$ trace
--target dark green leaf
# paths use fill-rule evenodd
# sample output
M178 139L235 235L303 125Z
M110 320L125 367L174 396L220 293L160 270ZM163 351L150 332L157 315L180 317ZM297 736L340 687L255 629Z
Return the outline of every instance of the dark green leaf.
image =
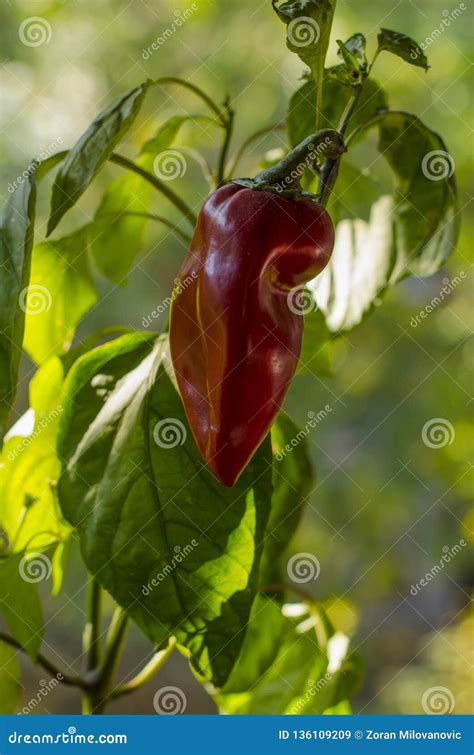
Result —
M147 81L142 85L131 90L103 111L99 115L84 133L68 154L57 174L53 188L51 207L51 213L48 224L48 235L53 231L63 216L77 201L87 188L101 167L106 161L114 148L132 125L139 111L148 88L151 82Z
M181 128L186 121L195 120L200 116L177 115L170 118L160 127L155 135L144 144L141 150L141 155L151 155L155 156L172 145L178 135Z
M349 83L355 85L362 82L366 67L366 61L361 61L360 57L349 49L341 40L337 40L338 48L339 48L338 53L343 59L344 63L342 64L346 71Z
M281 581L280 565L279 560L287 547L300 521L304 501L314 482L312 465L309 457L305 431L298 427L284 412L280 413L272 428L271 438L274 457L273 476L273 492L270 518L266 529L260 579L261 585Z
M29 176L10 197L0 218L0 273L1 277L0 298L0 447L5 433L11 408L15 398L18 370L21 353L25 318L24 301L30 273L31 253L33 245L36 192L34 171Z
M335 0L296 0L281 3L277 0L273 0L273 7L279 17L287 26L287 47L299 57L311 70L315 81L319 80L323 74L325 57L327 52L335 6Z
M21 695L21 671L17 651L7 644L0 641L0 715L15 714Z
M216 701L223 712L230 714L321 714L353 694L360 682L361 674L360 662L348 652L349 639L341 633L333 633L325 639L324 648L318 640L315 629L319 618L301 604L291 604L283 609L273 600L262 596L255 601L248 630L239 659L226 685L216 696Z
M401 33L386 29L382 29L378 35L378 49L377 53L386 50L396 55L405 61L413 65L424 68L426 71L429 67L428 60L420 47L413 39L406 35Z
M374 129L379 131L379 154L387 161L393 176L393 186L387 187L378 200L372 205L368 223L360 218L343 220L336 226L336 243L331 262L323 273L308 286L313 292L318 304L325 314L328 327L333 331L352 329L378 303L388 286L409 275L428 275L438 271L455 247L458 231L455 184L453 176L454 162L441 138L429 129L415 116L398 112L387 112L377 117L362 128L359 137ZM344 202L350 206L350 193L346 191Z
M191 655L198 672L219 686L225 681L237 657L257 585L263 537L269 514L271 491L271 469L269 443L265 442L234 489L223 488L203 466L188 428L182 404L167 371L168 357L166 341L160 340L154 348L151 337L137 334L101 346L78 361L67 380L67 400L58 445L65 467L59 483L60 502L66 518L78 528L83 558L88 568L153 641L160 644L172 633Z
M49 559L44 553L33 553L26 557L24 553L19 553L0 559L0 615L14 637L33 660L36 660L41 644L43 632L43 620L40 600L38 594L37 584L51 575L51 564Z
M74 336L77 323L96 301L97 297L88 261L88 228L82 228L70 235L61 239L40 244L33 249L31 272L26 301L26 315L24 348L35 362L41 363L51 356L61 354L68 349Z

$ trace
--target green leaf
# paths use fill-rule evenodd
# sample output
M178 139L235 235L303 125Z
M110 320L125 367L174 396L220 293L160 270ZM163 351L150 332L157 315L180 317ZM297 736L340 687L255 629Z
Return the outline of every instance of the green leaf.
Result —
M292 95L287 115L287 125L291 146L295 146L314 132L316 117L316 84L312 81L307 81ZM346 86L335 80L326 77L324 83L323 114L321 128L337 128L340 119L350 95ZM385 94L375 81L368 79L364 82L361 95L350 122L351 131L370 119L380 111L386 109L387 103Z
M178 115L170 117L165 123L160 126L156 134L145 143L142 148L140 154L143 155L157 155L162 151L169 148L173 143L177 137L181 128L185 122L191 120L195 121L199 116Z
M239 659L226 685L216 696L216 701L222 712L229 714L277 715L282 714L320 714L351 696L358 687L361 677L360 661L349 652L349 639L341 633L331 633L324 648L318 641L315 628L319 618L302 604L290 604L282 609L276 601L262 596L255 601L248 630Z
M68 236L58 240L44 242L33 249L30 280L26 300L26 315L24 347L33 360L40 364L53 355L59 355L67 351L71 344L77 323L96 301L97 296L88 261L88 228L82 228Z
M0 459L0 523L14 551L21 551L28 547L36 551L44 549L48 545L63 538L67 533L64 523L59 518L56 498L55 483L59 474L59 463L56 453L56 436L60 417L63 410L62 389L64 370L60 359L52 358L43 364L30 382L30 408L8 433Z
M36 660L42 640L43 630L43 623L42 612L37 583L48 577L51 572L51 565L47 555L40 553L32 554L28 557L23 553L19 553L0 559L0 615L14 637L33 660Z
M269 514L271 491L271 468L268 442L264 443L234 489L223 488L203 466L187 424L182 404L168 373L169 366L166 340L160 339L155 346L149 335L135 334L103 345L78 360L67 381L67 402L61 425L58 447L65 466L59 484L60 503L67 519L78 529L83 559L91 572L155 643L162 644L171 633L189 653L199 673L218 686L224 684L239 652L257 584L264 531Z
M149 80L142 85L131 90L99 114L70 151L58 171L53 188L50 216L47 233L51 234L63 216L77 201L87 188L101 167L106 161L115 147L132 125L141 107L144 98L151 81Z
M427 70L429 67L427 58L418 44L411 38L405 34L382 28L378 36L378 47L377 54L384 50L391 52L401 58L405 61L415 66L421 67Z
M28 284L33 243L36 190L33 172L9 198L0 218L0 271L2 283L0 290L0 448L6 429L11 408L15 398L18 372L24 330L25 312L21 305L22 297Z
M335 248L330 263L320 276L308 285L325 316L330 331L348 330L358 324L373 307L381 303L381 297L389 286L409 275L430 275L437 271L445 262L455 247L458 231L455 184L453 176L454 162L441 138L429 129L415 116L399 112L389 112L380 115L362 127L358 137L365 135L373 128L377 128L379 136L378 150L391 169L394 184L371 207L369 220L345 219L337 224ZM351 205L350 193L345 193L344 204Z
M301 518L303 505L306 497L314 484L314 478L305 431L298 427L284 412L280 412L271 432L272 448L274 456L273 477L273 492L270 518L266 530L260 578L260 584L267 584L281 581L280 559L294 534Z
M281 3L277 0L272 0L273 7L279 17L287 26L287 47L299 57L311 69L314 81L319 81L323 74L324 66L335 8L335 0L296 0Z
M317 310L308 313L304 315L304 331L302 349L298 367L297 374L302 375L314 375L326 377L331 377L333 373L331 359L331 343L332 335L327 326L324 315L321 311Z
M91 228L92 244L92 252L98 268L109 280L120 285L126 285L128 275L134 261L142 249L148 220L132 213L149 213L152 192L150 184L140 176L133 173L128 172L112 182L106 190L94 218L94 222ZM190 116L174 116L164 123L153 137L145 143L136 162L141 167L149 171L153 170L154 157L171 146L178 134L181 127Z
M15 714L21 697L21 671L17 651L13 648L5 643L0 641L0 677L1 681L0 688L0 715Z

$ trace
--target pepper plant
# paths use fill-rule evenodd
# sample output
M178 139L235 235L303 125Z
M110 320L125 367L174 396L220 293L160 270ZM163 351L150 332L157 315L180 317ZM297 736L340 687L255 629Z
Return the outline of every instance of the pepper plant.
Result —
M452 252L458 234L453 163L443 140L415 115L395 109L373 74L378 55L392 54L426 70L427 59L415 41L402 33L381 29L376 50L368 50L361 31L337 43L339 63L325 66L336 0L272 1L288 48L301 59L303 80L290 99L285 124L274 124L241 142L231 97L220 103L193 83L171 77L144 81L101 112L70 149L32 164L4 208L0 228L0 427L3 444L0 471L0 594L3 712L12 712L18 704L19 652L82 695L84 713L102 713L110 702L150 681L174 651L188 656L192 670L224 713L346 713L361 677L361 665L346 636L334 627L320 604L301 586L318 565L309 554L292 554L290 545L314 480L305 440L281 405L294 373L327 375L333 344L367 317L390 287L406 277L435 274ZM121 325L74 340L76 325L98 299L91 263L114 284L126 277L142 249L146 225L160 222L192 247L171 297L171 332L133 332ZM42 648L43 620L37 582L51 575L54 593L60 592L68 545L76 539L88 577L88 616L83 636L83 669L78 674L59 667ZM179 142L182 125L204 121L223 139L213 167L201 160L211 193L201 213L174 189L165 172L156 169L157 158ZM133 160L116 150L139 116L145 98L169 85L191 92L202 110L161 122ZM107 187L91 222L64 236L60 226L107 162L122 171ZM132 621L156 647L152 659L132 680L118 680L117 668ZM239 175L241 161L265 134L278 133L287 132L287 150L278 162L261 155L255 165L256 178ZM23 349L38 366L29 386L30 409L12 428L9 424ZM46 240L34 238L36 195L45 177L55 172ZM356 162L360 145L369 142L390 181L376 181ZM107 629L102 614L104 591L117 607ZM172 695L156 712L171 712L181 701ZM181 216L177 223L167 213L167 206Z

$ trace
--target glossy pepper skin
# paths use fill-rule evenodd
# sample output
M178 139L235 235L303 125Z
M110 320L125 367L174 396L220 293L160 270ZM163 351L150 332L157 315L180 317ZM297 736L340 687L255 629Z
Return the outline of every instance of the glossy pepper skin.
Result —
M179 277L180 281L172 307L170 323L170 341L172 361L188 420L201 455L216 477L226 486L232 486L266 435L279 410L296 369L301 350L303 330L303 316L288 306L288 291L315 277L328 263L334 243L334 231L331 219L322 206L310 200L293 201L272 192L254 190L232 183L219 189L209 197L201 210L189 252Z

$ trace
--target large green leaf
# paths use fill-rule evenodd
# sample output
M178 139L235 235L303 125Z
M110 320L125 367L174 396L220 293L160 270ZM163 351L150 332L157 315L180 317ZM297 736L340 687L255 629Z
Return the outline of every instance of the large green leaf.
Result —
M17 651L13 648L5 643L0 641L0 715L15 714L21 695L21 671Z
M96 301L97 297L88 261L88 228L83 228L59 240L41 243L33 249L31 272L26 301L26 315L24 347L34 361L41 363L51 356L61 354L69 348L74 335L77 323Z
M131 90L111 105L101 112L68 153L57 174L53 188L50 217L48 224L48 235L53 231L63 216L77 201L87 188L100 168L104 164L115 147L132 125L139 111L151 80Z
M181 401L169 376L167 345L163 339L154 346L151 337L138 334L124 337L93 350L78 361L67 380L65 413L62 418L58 449L65 466L59 484L60 503L65 516L78 530L85 565L154 642L161 643L172 633L189 652L199 673L219 686L225 682L239 652L257 584L264 531L269 515L271 491L271 467L268 441L260 449L236 486L231 489L223 488L203 466L187 424Z
M0 218L0 272L1 276L0 297L0 447L5 433L10 412L15 397L18 372L24 330L25 308L21 306L29 279L33 242L36 193L34 171L29 176L10 197Z
M44 553L32 554L27 558L23 552L0 559L0 615L14 637L34 661L41 645L43 630L43 622L41 604L38 594L37 583L50 575L50 561Z
M270 518L266 529L260 579L261 584L281 581L280 557L287 547L299 523L305 498L311 489L314 479L311 461L309 457L305 431L298 427L285 412L281 412L272 428L271 438L274 457L273 474L273 483L274 487Z
M381 189L382 196L371 206L369 221L360 218L344 219L336 225L336 243L330 264L321 275L308 285L324 315L331 331L348 330L360 322L365 314L381 301L381 296L390 285L409 275L431 275L442 266L455 247L458 231L455 185L453 175L454 163L442 139L413 115L400 112L388 112L378 116L360 129L357 142L372 129L377 129L379 158L389 166L393 179L392 185ZM343 182L343 201L346 208L351 206L351 194L347 182ZM338 213L338 185L336 184L334 204ZM360 194L357 181L353 181L352 193Z
M315 630L320 619L302 604L291 604L282 608L276 601L263 596L255 601L249 627L239 659L226 685L216 696L216 701L223 712L231 714L321 714L334 707L352 695L360 683L361 669L359 659L349 652L349 640L344 634L328 631L323 643L319 640Z
M58 515L55 484L59 474L59 462L56 455L56 436L60 417L63 410L62 393L64 370L60 359L52 358L43 364L30 383L30 408L7 435L0 459L0 523L12 548L17 552L26 548L40 550L64 537L66 533L65 525Z
M289 138L291 146L295 146L315 132L316 114L316 85L314 81L307 81L294 93L290 101L287 114L287 123ZM329 128L336 129L342 114L351 94L349 89L338 81L330 78L327 74L324 81L323 111L321 124L321 128ZM367 121L380 111L386 109L387 105L386 97L384 92L375 81L369 79L364 82L362 92L353 113L350 123L351 131Z

